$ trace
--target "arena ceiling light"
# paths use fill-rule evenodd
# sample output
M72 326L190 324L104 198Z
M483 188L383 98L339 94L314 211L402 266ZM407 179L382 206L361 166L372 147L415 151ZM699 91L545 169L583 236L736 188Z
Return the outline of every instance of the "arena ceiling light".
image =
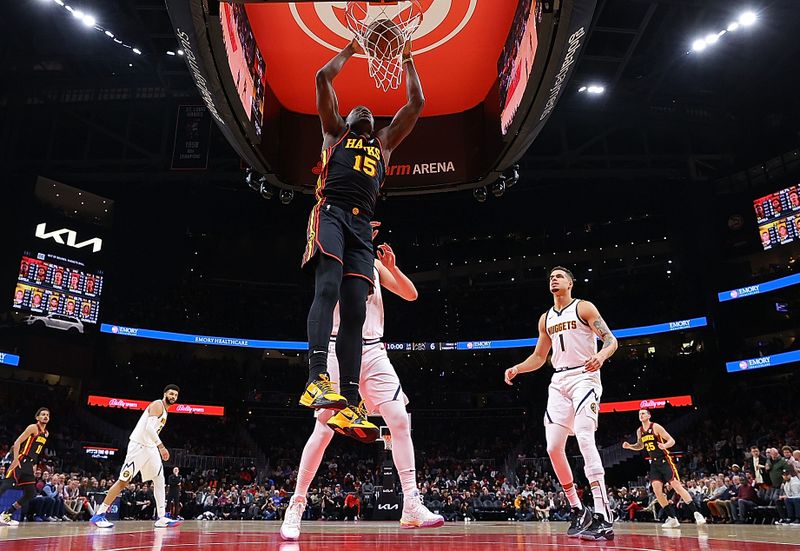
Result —
M578 90L579 93L586 93L592 95L600 95L605 92L605 88L603 85L595 84L591 84L589 85L585 85L581 86Z
M101 33L110 39L115 43L129 49L136 55L142 55L142 52L138 48L124 42L116 37L114 33L107 29L97 24L96 18L91 14L86 12L81 9L75 8L68 4L63 0L52 0L53 3L63 9L74 18L80 21L86 27Z
M746 11L739 15L737 20L729 23L726 28L716 32L709 33L703 38L695 39L692 43L691 48L687 53L695 52L698 53L717 43L725 35L729 33L735 32L742 27L749 27L755 24L758 18L757 14L752 11Z

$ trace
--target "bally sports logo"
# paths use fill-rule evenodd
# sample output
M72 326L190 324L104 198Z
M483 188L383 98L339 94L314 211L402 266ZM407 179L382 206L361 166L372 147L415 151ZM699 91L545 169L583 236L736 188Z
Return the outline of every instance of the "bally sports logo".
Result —
M140 405L138 402L133 402L122 399L117 399L113 398L108 401L108 407L114 407L126 409L139 409Z
M666 406L667 402L666 400L654 400L651 399L647 400L642 400L640 403L640 409L645 408L662 408Z
M414 54L418 55L442 46L457 36L466 26L474 15L479 0L455 2L451 0L424 0L421 4L423 16L420 26L414 33ZM345 44L352 40L354 34L348 27L346 17L347 2L289 2L289 10L298 27L312 40L330 50L338 53ZM384 13L391 18L410 7L411 2L401 1L382 6L368 6L368 19Z

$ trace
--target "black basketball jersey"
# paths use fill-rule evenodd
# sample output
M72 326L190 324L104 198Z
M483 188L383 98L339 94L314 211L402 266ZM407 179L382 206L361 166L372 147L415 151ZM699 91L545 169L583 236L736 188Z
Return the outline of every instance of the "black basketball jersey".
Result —
M657 444L664 442L659 435L655 434L654 429L654 425L652 422L647 430L641 429L641 440L643 444L643 449L651 459L666 459L670 457L669 451L660 449Z
M29 436L22 447L19 455L20 461L25 460L37 462L46 444L49 433L44 431L37 434Z
M385 177L385 165L380 140L375 137L366 139L354 133L348 128L347 132L336 144L323 150L321 161L322 168L317 185L317 198L325 201L349 211L356 208L367 216L372 217L379 192Z

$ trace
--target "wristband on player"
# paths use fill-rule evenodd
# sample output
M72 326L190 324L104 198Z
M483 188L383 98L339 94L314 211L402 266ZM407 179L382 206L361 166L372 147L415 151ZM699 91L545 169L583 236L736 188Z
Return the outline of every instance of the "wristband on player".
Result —
M413 61L413 57L412 54L408 53L410 54L403 54L402 58L402 62L403 64L410 61Z

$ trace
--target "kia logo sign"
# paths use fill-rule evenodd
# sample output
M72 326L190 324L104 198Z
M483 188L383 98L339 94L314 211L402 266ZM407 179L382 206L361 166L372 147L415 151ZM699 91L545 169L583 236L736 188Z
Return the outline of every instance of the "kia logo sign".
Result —
M102 239L97 237L86 240L78 243L77 234L74 230L64 228L48 232L46 229L46 223L37 224L35 234L37 238L46 240L51 239L60 244L79 249L90 246L92 247L92 252L97 254L102 248Z
M382 504L378 505L378 510L395 510L399 509L399 505L397 504Z

